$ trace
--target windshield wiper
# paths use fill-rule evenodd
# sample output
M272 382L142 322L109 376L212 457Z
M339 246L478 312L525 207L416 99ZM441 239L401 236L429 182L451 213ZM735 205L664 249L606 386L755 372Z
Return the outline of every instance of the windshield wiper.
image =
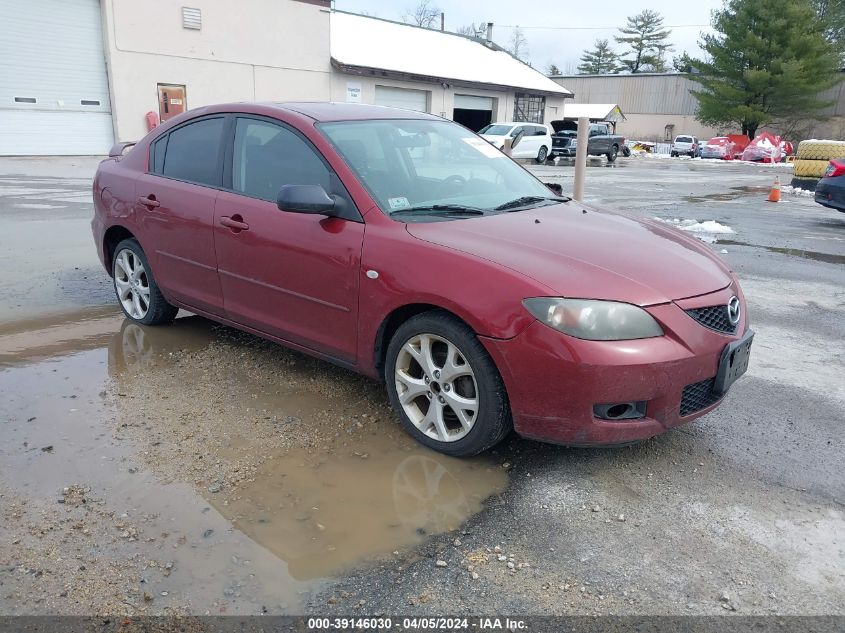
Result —
M394 211L391 215L422 213L423 214L432 214L432 212L439 214L470 215L483 215L485 211L481 208L458 204L433 204L429 205L420 205Z
M506 210L513 209L544 201L567 202L571 200L570 198L564 196L556 197L534 196L523 196L502 204L494 208L494 210Z

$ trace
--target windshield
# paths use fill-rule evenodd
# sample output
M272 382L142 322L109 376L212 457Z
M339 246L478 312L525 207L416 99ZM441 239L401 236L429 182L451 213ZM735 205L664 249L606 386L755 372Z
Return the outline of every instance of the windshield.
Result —
M549 200L560 201L548 188L490 144L453 122L433 120L364 120L324 123L318 126L353 170L384 212L406 222L414 212L427 212L429 222L433 215L452 218L463 218L547 204ZM519 204L511 204L516 200L524 201Z
M498 124L491 124L486 126L479 131L479 134L484 134L500 136L504 136L508 135L513 126L502 125Z

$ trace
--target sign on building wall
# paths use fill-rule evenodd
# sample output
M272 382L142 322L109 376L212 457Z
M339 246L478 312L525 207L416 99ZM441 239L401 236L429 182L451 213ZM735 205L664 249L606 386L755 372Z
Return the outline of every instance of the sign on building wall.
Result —
M353 103L361 103L361 98L362 86L360 82L347 82L346 87L346 102Z

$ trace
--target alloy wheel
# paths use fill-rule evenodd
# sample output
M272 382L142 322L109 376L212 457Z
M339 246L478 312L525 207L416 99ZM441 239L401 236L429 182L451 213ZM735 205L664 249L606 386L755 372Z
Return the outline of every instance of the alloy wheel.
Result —
M117 295L126 313L132 318L138 320L143 319L149 310L150 302L150 287L147 272L139 256L130 249L123 249L116 256L114 266L114 282Z
M394 379L399 402L407 416L417 429L432 439L443 442L452 442L462 439L471 431L477 419L479 407L479 392L474 372L465 356L455 344L440 336L428 332L412 336L400 349L396 361Z

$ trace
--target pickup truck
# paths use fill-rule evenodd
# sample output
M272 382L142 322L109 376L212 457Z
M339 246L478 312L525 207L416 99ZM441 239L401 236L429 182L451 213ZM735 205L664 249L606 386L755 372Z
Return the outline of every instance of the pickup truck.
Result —
M614 162L620 151L624 151L625 139L621 136L611 133L612 125L606 122L590 123L588 135L588 155L595 156L606 155L608 162ZM552 135L552 150L549 157L557 156L574 158L577 145L577 122L568 120L554 121L551 124L556 133Z

